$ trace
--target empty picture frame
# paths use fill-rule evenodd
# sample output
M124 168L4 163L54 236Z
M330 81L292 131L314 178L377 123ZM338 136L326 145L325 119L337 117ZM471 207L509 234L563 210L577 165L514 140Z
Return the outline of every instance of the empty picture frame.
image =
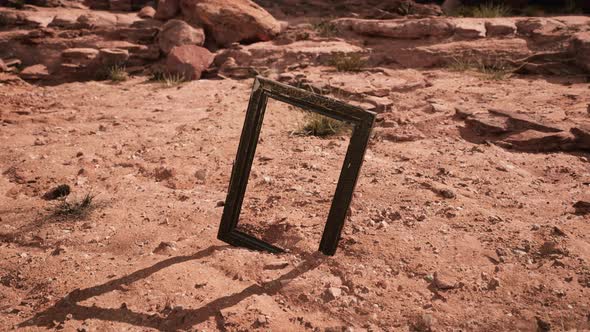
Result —
M242 131L237 154L233 167L227 196L218 233L218 239L235 246L239 246L257 250L264 250L274 253L280 253L284 250L245 233L237 230L242 205L265 113L268 98L272 98L306 110L349 123L353 126L353 130L321 240L318 250L327 255L334 255L336 250L361 167L376 114L351 105L304 90L283 84L261 77L257 77L254 82Z

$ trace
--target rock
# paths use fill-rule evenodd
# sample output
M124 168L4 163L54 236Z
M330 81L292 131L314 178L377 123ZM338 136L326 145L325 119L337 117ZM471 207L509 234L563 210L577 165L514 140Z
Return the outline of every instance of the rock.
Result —
M548 125L534 120L525 115L519 114L515 112L501 109L492 108L488 110L491 115L497 116L504 117L508 118L510 130L526 130L530 129L535 130L542 132L552 132L556 133L564 130L554 125Z
M156 12L153 18L160 20L166 20L174 18L178 14L180 10L180 0L159 0L158 3Z
M258 315L255 325L259 327L262 326L266 326L270 323L269 322L268 316L264 315L260 314L262 315Z
M51 255L53 256L57 256L61 254L66 252L66 248L62 246L58 246L52 251Z
M582 149L590 149L590 125L579 124L578 126L570 129L570 131L576 138L576 146L577 146Z
M46 192L42 197L45 200L54 200L60 198L65 197L69 195L71 191L70 186L66 184L62 184Z
M535 317L537 322L537 331L540 332L547 332L551 331L551 325L548 321L544 320L539 317Z
M436 183L432 182L426 182L426 181L421 183L424 188L430 189L431 191L444 198L451 199L455 198L456 196L455 192L450 188L441 184Z
M590 32L587 31L574 34L571 41L571 52L575 57L577 65L578 65L588 72L590 72Z
M167 55L173 47L184 45L196 45L201 46L204 44L205 38L204 30L201 28L194 28L182 20L173 19L166 22L158 36L158 43L161 50Z
M342 291L341 288L335 287L328 287L323 294L323 299L327 302L333 301L342 295Z
M80 65L86 65L90 63L98 56L99 52L97 49L89 48L70 48L62 51L61 56L63 60L63 63L73 64Z
M502 143L506 143L509 147L521 151L536 152L566 151L575 149L575 136L568 132L547 133L531 130L525 130L527 131L512 135L502 141Z
M88 29L105 28L113 28L117 26L117 16L114 14L106 12L92 12L87 14L84 14L78 17L77 21L81 29L82 28Z
M169 254L172 252L177 250L176 248L176 244L173 242L161 242L153 251L154 254Z
M145 6L137 13L138 17L147 19L149 18L153 18L155 17L156 11L153 7L149 6Z
M454 27L454 34L459 37L464 38L486 38L486 29L485 22L480 19L453 19L452 23Z
M126 63L129 58L129 53L127 50L114 48L103 48L99 50L98 61L104 66L122 65L122 64Z
M539 250L539 253L543 256L547 256L555 254L563 254L563 251L559 248L558 243L557 243L553 241L545 241L541 246Z
M496 18L494 19L490 19L486 20L485 25L486 31L486 35L490 37L507 36L511 36L515 34L517 29L516 25L513 20L500 18Z
M275 260L277 261L272 261L264 265L264 269L269 270L276 270L283 269L289 265L289 262L284 260Z
M418 19L404 19L382 20L371 20L346 18L332 21L335 25L352 30L356 33L364 35L397 39L424 39L432 37L446 37L451 35L453 31L453 26L445 19L436 19L432 18Z
M251 0L181 0L181 10L187 21L201 24L208 32L216 43L223 46L229 46L231 43L243 41L249 42L270 40L281 31L281 24L271 15L265 10Z
M481 38L479 39L469 40L451 41L422 46L410 47L406 47L391 49L391 60L406 67L430 67L451 64L455 62L459 59L463 59L467 61L475 61L482 58L491 63L502 61L515 61L530 55L531 51L526 40L519 38L507 38L503 39L495 38Z
M156 168L153 172L153 176L157 183L165 180L167 180L175 176L176 172L174 169L169 168L163 166Z
M494 277L493 277L488 281L487 288L489 290L496 290L500 285L500 280Z
M45 65L41 64L36 64L38 65L34 65L24 68L20 73L21 78L29 80L38 80L45 79L49 77L49 73L47 68Z
M438 289L443 290L455 289L457 282L448 276L440 273L439 272L435 272L432 284Z
M426 138L421 131L413 126L407 124L407 126L392 128L375 128L373 132L376 138L379 138L386 141L397 142L408 142L420 140Z
M171 73L182 75L185 80L198 80L201 76L202 72L206 70L212 63L214 56L205 48L194 45L184 45L173 47L166 59L166 70Z
M72 28L76 28L78 25L78 21L77 21L80 15L79 13L61 12L59 12L48 25L48 27Z
M112 11L118 12L125 11L131 11L133 10L132 6L133 8L132 0L109 0L109 9Z
M4 72L8 71L8 67L5 62L1 59L0 60L0 72Z
M431 113L444 113L449 114L453 112L454 108L451 107L444 104L433 102L428 105L427 110Z
M578 201L573 205L573 206L575 210L575 213L579 215L585 215L590 214L590 202L586 201L580 201L582 200Z

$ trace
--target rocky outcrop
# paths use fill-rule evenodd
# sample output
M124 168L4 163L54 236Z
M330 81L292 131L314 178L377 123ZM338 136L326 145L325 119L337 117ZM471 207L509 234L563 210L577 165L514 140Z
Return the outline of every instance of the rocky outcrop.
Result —
M578 124L570 128L563 127L559 125L543 123L530 118L524 115L504 110L491 109L487 112L479 113L473 113L458 111L457 115L465 121L466 129L480 139L480 142L491 141L503 147L526 152L548 152L582 150L590 150L590 124ZM471 135L464 135L465 138Z
M184 45L192 45L203 46L205 39L205 35L202 28L194 28L185 22L180 20L173 19L166 22L158 36L158 45L164 54L168 54L173 47Z
M434 37L443 37L451 35L453 31L453 26L448 20L431 18L423 19L376 20L351 19L346 18L333 21L335 25L341 28L349 29L359 34L380 37L399 39L420 39Z
M217 44L223 46L227 46L235 42L243 42L266 41L271 39L281 31L281 26L279 22L265 10L250 0L181 0L181 11L186 20L192 23L196 23L203 26Z
M172 74L181 75L184 80L196 80L200 78L203 72L210 66L213 61L214 55L205 48L194 45L184 45L173 47L166 59L166 71Z
M572 39L571 47L571 51L575 58L576 63L590 73L590 32L581 32L574 35Z

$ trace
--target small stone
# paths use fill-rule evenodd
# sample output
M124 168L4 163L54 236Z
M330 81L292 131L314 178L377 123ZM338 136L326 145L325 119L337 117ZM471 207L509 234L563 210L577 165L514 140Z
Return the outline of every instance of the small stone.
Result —
M456 287L456 281L445 275L435 271L434 276L433 283L435 287L441 290L447 290L452 289Z
M63 184L53 188L45 193L42 197L45 200L54 200L60 198L65 197L69 195L71 191L70 186L66 184Z
M51 255L53 256L57 256L65 252L66 250L66 248L62 246L58 246L52 251Z
M488 282L487 289L490 290L495 290L500 286L500 282L498 278L492 277Z
M196 171L195 171L194 175L199 181L204 182L205 182L207 175L207 170L205 169L200 169Z
M540 229L540 225L538 224L534 224L531 226L531 230L538 230Z
M590 202L579 200L581 201L576 202L573 206L575 210L575 214L579 215L583 215L590 214Z
M289 264L289 262L284 260L278 260L270 262L266 264L265 263L264 269L269 270L277 270L282 269L288 266Z
M153 251L154 254L167 254L171 252L172 251L176 251L176 244L173 242L161 242Z
M551 330L551 324L548 322L544 320L539 317L536 317L537 323L537 331L542 332L546 332Z
M43 138L36 138L34 142L34 145L37 146L42 146L47 144L47 141Z
M222 200L218 201L217 200L216 207L223 207L225 204L226 203Z
M342 295L342 291L340 288L336 287L329 287L324 293L324 300L327 302L334 300Z
M264 326L268 324L269 322L268 317L265 315L258 315L256 323L260 326Z

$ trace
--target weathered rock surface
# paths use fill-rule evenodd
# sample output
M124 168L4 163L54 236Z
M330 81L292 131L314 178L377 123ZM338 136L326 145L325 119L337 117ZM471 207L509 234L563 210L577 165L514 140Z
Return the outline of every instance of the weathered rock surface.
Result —
M581 32L573 35L571 46L571 50L572 54L574 54L577 64L582 67L587 71L590 72L590 32Z
M517 150L529 152L547 152L581 150L590 150L590 127L584 124L580 124L567 130L563 125L547 124L536 121L524 115L508 111L495 109L491 109L486 113L470 113L461 112L462 117L470 130L477 135L483 137L487 140L494 141L502 146Z
M214 41L219 45L227 46L234 42L246 41L249 42L270 40L281 31L281 24L265 10L250 0L181 0L181 10L185 18L190 22L194 22L203 25L205 29L209 32Z
M0 60L0 72L3 72L8 71L8 67L5 62L1 59Z
M183 21L174 19L165 23L158 37L158 43L160 48L165 54L169 53L172 48L176 46L187 45L193 45L202 46L205 40L205 35L202 28L195 28Z
M175 17L179 13L180 9L180 5L179 0L159 0L157 8L154 18L161 20L167 20Z
M153 7L149 6L145 6L147 7L143 7L138 13L138 17L143 18L154 18L156 11Z
M333 20L333 23L340 27L349 29L357 33L371 36L392 38L399 39L417 39L448 36L453 33L453 26L447 20L430 18L424 19L375 20L353 19L346 19Z
M49 72L46 66L41 64L37 64L37 65L30 66L25 68L20 72L20 76L24 79L31 80L40 80L45 79L49 76Z
M104 66L121 65L127 62L129 58L129 53L127 50L114 48L104 48L99 50L98 60L100 64Z
M181 75L187 80L198 80L201 76L202 72L206 70L210 66L213 61L214 55L204 48L194 45L183 45L172 48L166 59L166 68L168 72Z
M449 64L458 59L471 60L478 59L485 63L493 63L502 59L502 61L521 59L531 54L526 40L517 38L509 39L495 39L488 38L470 41L460 41L436 44L429 46L423 46L408 48L404 48L397 50L395 56L391 56L392 60L406 67L427 67L444 65Z

